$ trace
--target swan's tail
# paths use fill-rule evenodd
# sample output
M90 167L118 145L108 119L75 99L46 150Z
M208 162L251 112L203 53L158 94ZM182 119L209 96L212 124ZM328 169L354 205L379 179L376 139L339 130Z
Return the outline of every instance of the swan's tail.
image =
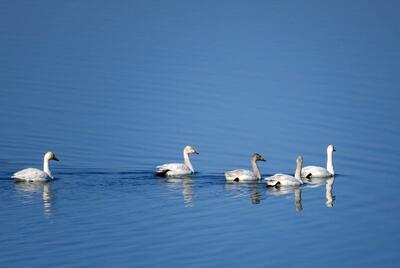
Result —
M266 181L267 185L267 187L278 187L280 186L280 182L279 181L274 179L271 179Z
M13 179L20 179L20 175L19 172L14 173L11 177Z
M156 176L164 177L167 176L167 172L171 170L167 169L157 169L155 173Z

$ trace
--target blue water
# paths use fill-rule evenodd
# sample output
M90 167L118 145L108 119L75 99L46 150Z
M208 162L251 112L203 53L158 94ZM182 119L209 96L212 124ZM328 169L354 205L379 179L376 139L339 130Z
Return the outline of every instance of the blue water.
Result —
M280 267L355 267L396 267L400 265L399 248L400 204L398 170L400 135L399 120L400 26L399 3L395 1L347 1L298 3L291 1L220 2L168 1L1 1L0 9L0 267ZM335 144L334 164L338 174L334 179L317 181L295 189L284 190L266 189L264 184L226 184L222 172L237 168L250 168L250 155L259 151L268 161L259 165L264 177L279 172L294 173L296 155L303 154L305 165L326 165L326 145ZM182 161L182 148L188 144L194 145L200 154L191 158L197 173L189 178L165 179L152 175L157 164ZM51 163L52 172L58 179L49 183L15 183L10 177L14 172L27 167L41 167L43 154L53 150L61 161Z

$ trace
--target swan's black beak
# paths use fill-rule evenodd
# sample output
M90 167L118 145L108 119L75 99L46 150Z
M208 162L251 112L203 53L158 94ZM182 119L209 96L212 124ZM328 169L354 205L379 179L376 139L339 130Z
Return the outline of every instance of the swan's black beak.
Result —
M259 160L265 162L267 161L263 158L261 159Z
M52 160L59 161L59 159L55 156L53 156Z
M200 154L196 151L193 153L197 155Z
M333 151L335 152L336 150L334 147Z

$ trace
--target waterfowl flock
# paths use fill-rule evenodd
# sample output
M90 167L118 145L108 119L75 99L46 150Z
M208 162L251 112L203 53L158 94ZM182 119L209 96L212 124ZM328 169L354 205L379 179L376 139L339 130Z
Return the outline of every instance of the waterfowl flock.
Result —
M327 161L326 168L317 166L310 166L302 167L303 163L303 156L298 156L296 160L296 167L294 175L279 173L265 178L266 186L269 187L274 187L297 186L301 185L306 181L315 178L329 178L334 176L335 172L333 162L333 152L336 151L334 146L331 144L327 146ZM183 151L183 163L172 163L160 165L156 167L155 174L158 176L165 177L184 176L194 174L195 172L189 156L199 154L193 146L187 145ZM44 156L43 170L35 168L27 168L17 172L11 177L17 181L28 181L32 182L39 181L47 181L55 179L50 170L49 163L50 160L60 161L53 152L47 152ZM254 153L251 157L252 170L240 169L225 172L225 179L229 182L256 182L260 181L262 177L257 162L260 161L267 161L258 153Z

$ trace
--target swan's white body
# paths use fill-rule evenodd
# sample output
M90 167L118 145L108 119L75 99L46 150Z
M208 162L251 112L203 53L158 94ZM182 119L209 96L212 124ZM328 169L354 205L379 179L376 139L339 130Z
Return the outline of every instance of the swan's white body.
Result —
M276 186L277 184L281 186L295 186L302 185L303 183L301 179L296 178L293 176L287 174L283 174L279 173L278 174L274 174L273 176L268 177L265 179L268 186Z
M25 169L24 169L15 173L12 177L13 178L16 180L29 181L47 181L54 178L51 174L48 174L42 170L35 168L27 168Z
M302 177L304 178L308 177L323 178L330 177L334 175L332 174L325 168L317 166L307 166L302 169Z
M11 177L15 179L15 180L24 181L47 181L53 179L54 179L54 177L51 172L49 168L49 160L54 160L58 161L58 160L54 153L51 152L47 152L44 157L44 163L43 170L42 170L35 168L27 168L17 172Z
M191 146L186 146L183 151L184 161L184 163L176 163L164 164L156 167L156 175L163 176L176 176L189 175L194 173L195 172L190 160L189 155L190 154L198 154L198 152Z
M303 161L301 156L300 155L297 159L297 163L296 167L295 176L293 176L286 174L278 173L272 176L265 178L265 180L267 184L267 186L298 186L303 184L303 182L301 179L300 174L302 165L302 161Z
M302 169L301 173L301 177L306 178L325 178L334 176L335 174L333 162L333 153L335 150L334 146L331 143L327 148L327 166L326 168L317 166L307 166Z
M189 175L194 173L194 170L192 170L184 164L178 163L170 163L172 164L167 164L161 165L156 167L156 172L157 174L165 172L165 175L168 176L174 176L185 175Z
M225 176L227 181L256 181L260 179L256 177L252 171L243 169L238 169L226 172L225 171Z
M242 169L238 169L226 172L225 173L225 177L227 181L232 181L241 182L241 181L245 182L258 181L261 177L260 172L257 165L256 161L265 161L263 157L255 152L252 157L251 161L252 163L253 171Z

